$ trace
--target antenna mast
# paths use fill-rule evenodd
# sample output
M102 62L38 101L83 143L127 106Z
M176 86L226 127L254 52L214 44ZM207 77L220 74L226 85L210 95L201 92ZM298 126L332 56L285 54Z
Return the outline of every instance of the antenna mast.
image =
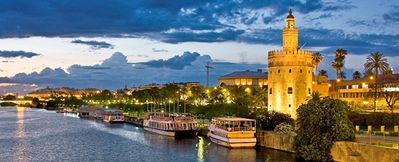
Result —
M209 70L212 69L213 69L213 67L209 65L209 61L205 66L206 70L206 87L209 87Z

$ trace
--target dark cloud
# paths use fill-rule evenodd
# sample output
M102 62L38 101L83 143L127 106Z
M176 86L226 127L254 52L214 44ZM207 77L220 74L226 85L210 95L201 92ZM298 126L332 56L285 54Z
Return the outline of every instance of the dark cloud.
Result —
M383 14L383 18L385 21L392 22L399 22L399 6L392 6L392 9L388 12L390 13Z
M0 57L5 58L14 58L18 57L23 58L31 58L35 56L39 56L40 54L35 53L31 52L21 51L9 51L3 50L5 51L0 51Z
M333 11L347 9L350 3L344 3L340 2L334 3L325 3L320 0L294 1L290 0L273 0L267 1L263 0L239 1L217 0L188 0L183 2L179 0L160 1L156 0L115 1L103 0L88 0L84 1L76 0L70 0L54 1L50 0L34 1L12 0L14 1L0 1L0 37L18 37L41 36L51 37L56 36L67 37L84 36L88 37L93 36L111 36L109 37L144 35L150 33L154 34L172 29L179 29L186 28L194 30L209 30L224 29L229 26L224 24L219 21L219 16L228 19L238 15L244 15L243 10L252 10L264 8L268 8L274 11L272 16L280 16L285 14L291 8L297 12L306 13L314 11L320 11L329 10ZM242 19L245 23L250 24L256 19L254 16Z
M150 67L163 68L163 67L173 69L182 69L186 66L188 66L200 56L200 54L196 52L190 53L192 52L184 52L183 55L179 56L178 55L166 60L161 60L163 59L158 60L154 60L142 63L140 63L138 64L146 65Z
M2 63L14 63L16 61L8 60L3 60Z
M168 50L164 49L160 49L152 48L152 51L155 52L168 52Z
M80 40L79 39L71 41L71 43L80 44L87 45L91 47L93 49L97 49L106 48L113 49L114 46L112 44L102 41L93 41L95 40L86 41Z
M326 13L328 14L323 14L316 17L310 19L311 21L315 21L316 20L330 18L334 16L330 13Z
M267 65L261 64L241 64L225 62L214 62L209 55L204 55L194 52L186 52L182 55L178 55L166 60L160 60L152 61L136 64L130 64L122 53L116 52L109 58L103 61L102 63L91 66L73 65L68 68L68 73L59 68L54 69L46 68L39 73L35 72L29 74L21 73L9 78L0 78L0 82L4 81L12 83L37 84L43 87L47 86L54 87L59 87L66 86L78 88L101 88L114 89L123 87L125 85L136 86L155 82L159 83L178 82L195 81L205 83L205 66L208 62L215 68L210 71L211 82L212 86L217 84L217 78L222 75L236 71L241 71L244 69L252 70L261 69L265 69Z

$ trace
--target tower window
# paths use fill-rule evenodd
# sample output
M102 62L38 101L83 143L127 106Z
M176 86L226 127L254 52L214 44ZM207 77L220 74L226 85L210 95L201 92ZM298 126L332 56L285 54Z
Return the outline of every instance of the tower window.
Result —
M289 69L289 73L291 73L291 69Z
M310 74L310 70L308 70L309 75Z
M289 104L288 107L291 108L291 104Z
M311 92L311 89L309 87L308 89L308 93L310 96Z
M300 69L300 73L302 73L302 69Z
M293 88L292 87L288 87L288 94L292 94L293 92Z
M280 73L280 70L278 70L278 73Z
M269 94L272 94L272 88L269 89Z

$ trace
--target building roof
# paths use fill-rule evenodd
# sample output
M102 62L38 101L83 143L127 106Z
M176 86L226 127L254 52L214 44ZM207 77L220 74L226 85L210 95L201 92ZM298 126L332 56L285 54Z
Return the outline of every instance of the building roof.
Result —
M265 80L268 76L267 73L264 73L260 71L252 71L246 70L248 71L239 71L228 74L220 77L221 78L265 78Z

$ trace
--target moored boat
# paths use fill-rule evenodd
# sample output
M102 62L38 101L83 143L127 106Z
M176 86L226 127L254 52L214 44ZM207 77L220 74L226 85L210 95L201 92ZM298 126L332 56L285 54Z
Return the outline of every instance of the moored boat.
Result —
M144 130L155 133L167 136L175 137L179 138L180 137L194 137L197 135L199 128L197 123L194 119L194 117L189 114L177 114L155 113L149 113L144 119L143 124Z
M243 118L239 118L218 118L212 119L212 121L208 128L209 129L208 136L212 142L226 147L233 148L253 148L256 144L256 140L255 136L256 132L256 120L252 119Z
M103 115L103 119L105 122L114 123L123 123L124 121L124 116L122 112L122 111L115 109L106 109L108 110L104 110Z
M78 116L81 118L88 118L92 116L96 108L91 106L82 106L78 111Z

